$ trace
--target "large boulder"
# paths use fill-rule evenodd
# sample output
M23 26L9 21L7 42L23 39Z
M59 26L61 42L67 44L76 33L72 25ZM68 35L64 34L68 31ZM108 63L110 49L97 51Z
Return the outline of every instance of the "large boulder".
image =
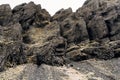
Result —
M24 54L22 40L22 36L21 31L22 33L21 29L22 31L20 24L18 23L15 24L10 26L6 26L2 27L0 25L0 69L7 67L13 67L15 65L21 64L25 62L26 60L25 61L25 56Z
M30 29L28 28L32 25L36 25L41 26L44 24L40 23L44 21L49 21L50 20L50 16L48 12L44 9L43 8L42 10L40 5L36 5L32 2L31 2L27 4L25 3L15 7L12 11L13 12L13 16L14 22L20 22L20 24L21 24L23 29L25 30Z
M94 40L96 40L96 38L104 38L109 37L111 41L112 40L118 40L120 39L119 36L120 36L119 31L120 27L119 26L119 14L120 16L119 11L120 13L119 4L120 4L119 0L88 0L84 3L83 7L79 8L76 12L77 15L84 18L86 22L88 30L89 35L90 37L93 36L95 37L91 39ZM95 30L92 29L93 26ZM98 29L95 29L96 28Z
M120 10L119 6L120 7L119 5L113 5L115 6L111 6L106 9L102 12L101 13L101 14L103 17L105 21L109 31L110 39L111 40L119 40L120 38L120 32L119 34L120 28L119 26L120 22L120 12L119 14ZM114 14L114 15L113 16L113 14Z
M88 33L86 28L86 24L84 20L85 19L79 18L77 18L74 13L73 16L69 18L67 18L61 22L61 35L65 38L67 39L68 43L75 42L73 43L78 43L89 39Z
M109 32L106 24L105 21L104 21L102 16L96 16L98 15L94 16L95 17L91 20L89 22L87 25L87 27L89 35L90 40L94 40L106 38L108 37L108 32Z

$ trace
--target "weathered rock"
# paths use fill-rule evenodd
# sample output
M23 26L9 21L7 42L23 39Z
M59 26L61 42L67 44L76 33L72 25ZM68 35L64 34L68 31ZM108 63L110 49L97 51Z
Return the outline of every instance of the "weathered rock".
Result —
M23 49L22 40L22 36L21 31L22 33L21 29L22 31L20 24L16 23L18 24L16 24L9 26L0 27L0 47L1 45L0 50L0 68L11 67L13 67L15 65L21 64L25 62L25 60L26 62L24 53Z
M87 54L83 53L78 49L79 50L73 50L71 51L66 53L66 57L71 60L76 61L80 61L88 59L89 57Z
M98 80L120 80L119 75L119 68L120 46L120 40L119 42L120 36L120 0L87 0L84 5L75 12L73 13L71 8L66 9L62 9L55 14L55 15L51 17L48 12L44 9L42 9L40 5L37 5L32 2L26 4L26 3L16 6L12 11L8 5L0 5L0 69L2 70L7 67L12 67L16 65L24 64L25 62L30 63L34 63L40 66L32 65L28 65L20 67L22 69L20 73L15 73L17 75L10 74L9 71L4 72L4 71L0 73L0 79L6 79L19 80L24 80L22 79L31 80L79 80L89 80L93 79ZM54 65L58 66L66 64L70 65L81 72L76 71L73 69L71 70L75 71L69 74L70 68L66 69L55 67L47 66L42 64ZM79 62L75 62L75 66L72 61L81 61ZM89 74L88 72L92 72L94 75ZM64 74L68 76L60 76ZM25 71L24 68L28 68ZM12 69L14 73L14 69ZM93 61L89 60L92 59ZM83 78L84 75L84 79Z
M82 41L88 40L89 39L86 27L86 25L85 21L81 18L76 19L72 18L66 18L63 22L62 20L61 27L61 33L63 37L67 39L68 43L75 42L73 43L78 43Z
M94 18L90 21L89 22L87 26L88 31L89 35L89 37L91 40L95 40L99 39L97 40L102 39L108 37L108 29L105 22L102 17L103 16L96 16L98 15L94 16Z
M45 43L45 42L49 42L48 41L53 39L55 37L60 37L60 27L58 23L59 22L53 21L55 22L49 22L49 24L47 24L47 25L43 27L39 27L33 26L27 31L26 32L24 36L25 37L26 36L27 38L27 35L30 40L30 43L28 44L37 44L37 43L41 45Z
M64 63L65 51L66 45L67 47L66 40L60 36L60 28L59 24L55 21L56 22L49 22L49 24L44 27L31 27L30 30L27 31L26 34L28 37L29 35L30 41L28 44L28 48L27 52L26 52L29 59L28 60L29 62L33 62L39 64L39 65L43 63L54 65L63 65Z
M79 61L88 59L88 55L84 53L82 53L79 46L74 44L69 44L69 46L67 46L66 53L66 58L74 61Z
M30 29L28 28L32 25L36 25L41 26L44 24L40 22L47 21L51 20L50 19L50 16L48 12L44 9L43 8L42 10L40 5L36 5L32 2L31 2L27 4L22 4L18 6L16 6L13 10L13 18L15 22L20 22L20 24L21 24L23 29L25 30Z
M104 43L97 46L95 45L91 45L91 44L88 46L83 48L81 51L89 55L91 55L91 57L92 57L100 59L106 59L104 60L109 59L115 58L120 56L119 50L120 46L120 42L118 41L112 41L110 42L109 42L105 44Z
M111 59L115 56L114 52L115 51L109 48L101 47L94 47L92 48L87 48L82 51L83 52L92 56L93 57L95 57L101 59Z
M36 58L36 62L34 63L38 63L36 64L41 65L43 63L54 65L62 65L66 62L64 62L65 52L65 47L66 47L64 39L61 38L55 39L41 46L37 46L39 47L35 46L30 49L31 50L27 52L31 53L27 55L31 57L31 56L35 56L33 58L34 61Z
M112 7L107 7L109 8L105 9L103 13L101 13L104 17L104 19L106 23L106 24L108 27L110 38L112 40L119 40L120 37L119 36L120 32L119 34L120 28L119 26L120 22L120 16L119 11L120 13L120 7L119 9L120 6L118 5L116 5ZM112 15L113 14L115 15Z
M68 17L72 14L72 9L70 8L66 9L62 9L55 13L55 14L52 18L52 20L62 21Z
M87 0L83 6L83 7L78 9L76 12L77 15L84 18L86 22L88 30L89 35L91 36L93 35L95 37L94 33L95 34L98 32L98 34L97 34L99 37L99 39L101 34L101 37L105 38L107 37L102 37L107 35L109 35L107 36L111 39L109 40L119 40L119 28L120 30L119 25L118 27L120 21L119 20L119 14L120 16L119 11L120 13L119 4L120 4L118 0ZM94 32L93 29L90 28L91 25L91 27L96 26L98 26L101 28L96 29L94 28L95 30L99 30L98 29L100 30L98 31ZM100 31L101 29L103 32ZM99 24L101 25L99 26ZM102 26L102 27L100 27L100 26Z
M32 2L31 2L27 4L25 3L15 7L12 12L13 12L13 16L14 22L20 22L21 26L22 24L23 29L28 29L31 24L32 26L34 19L34 15L36 11L35 8L35 4Z
M12 19L11 20L12 15L12 11L9 5L7 4L2 4L4 5L0 5L0 25L3 26L8 25L10 23Z
M0 37L3 42L5 39L6 42L9 41L7 42L12 41L22 41L22 29L20 24L18 23L8 26L0 26Z

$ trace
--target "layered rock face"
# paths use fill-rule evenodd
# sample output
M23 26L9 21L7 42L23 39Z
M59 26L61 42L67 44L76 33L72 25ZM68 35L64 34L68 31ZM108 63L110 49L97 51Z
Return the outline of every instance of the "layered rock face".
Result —
M40 5L37 5L32 2L28 3L29 4L24 3L15 7L15 8L11 9L9 5L7 4L0 5L0 71L3 71L0 73L0 77L1 79L4 74L7 74L7 70L5 73L4 70L5 70L9 69L8 68L17 66L22 64L26 64L26 65L20 66L22 70L24 67L28 67L31 66L33 70L34 71L34 72L29 75L35 75L35 70L42 70L40 69L46 67L46 65L39 68L36 68L36 65L41 66L41 64L45 64L55 66L61 66L71 64L81 68L87 72L87 69L89 73L89 67L92 67L85 63L89 62L92 66L97 68L92 68L92 69L98 78L95 78L95 79L91 77L89 78L80 73L77 73L84 76L84 79L83 79L79 76L76 80L119 80L118 74L120 74L120 72L119 71L117 75L115 71L110 73L112 74L108 74L109 72L105 71L106 73L105 75L97 70L102 70L101 67L102 67L102 63L104 64L105 63L108 69L110 69L108 65L110 65L109 61L112 64L117 64L111 66L116 66L118 67L114 70L119 70L118 66L120 66L119 62L120 52L120 1L118 0L87 0L82 7L77 10L76 12L72 12L71 8L66 9L62 9L55 13L56 14L52 16L44 9L42 9ZM45 71L45 74L41 74L46 77L42 78L36 78L35 76L31 79L28 75L25 80L67 80L74 80L73 78L69 77L68 78L55 78L57 75L54 77L54 73L48 74L48 76L52 75L53 79L48 79ZM16 80L23 80L25 79L21 78L17 79L16 75L15 78L11 78L9 79ZM60 77L61 77L60 74L64 73L62 68L63 71L59 73L57 71L56 73ZM29 63L34 63L34 66L33 64L27 65ZM30 73L28 69L26 74ZM100 67L96 66L101 63ZM58 70L58 68L54 68L52 69ZM95 60L97 61L91 61L91 59ZM17 75L23 75L18 73ZM106 68L102 71L107 70ZM77 64L82 64L80 65L75 65ZM49 70L50 66L46 68L48 68ZM79 70L82 72L82 69ZM103 74L104 75L99 75L99 74ZM78 76L77 74L74 76ZM43 76L38 76L41 77Z

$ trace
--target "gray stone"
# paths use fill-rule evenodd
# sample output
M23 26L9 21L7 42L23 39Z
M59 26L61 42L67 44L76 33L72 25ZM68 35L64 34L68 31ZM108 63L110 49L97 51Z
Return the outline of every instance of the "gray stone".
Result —
M61 33L63 37L67 39L68 43L75 42L73 43L78 43L82 41L88 40L89 39L88 34L86 27L86 25L85 21L81 18L76 19L70 18L66 18L63 22L62 20L61 27Z
M66 9L62 9L55 13L55 15L53 15L52 20L62 21L68 17L72 14L72 9L70 8Z
M3 26L8 25L10 23L12 19L11 20L12 15L12 11L9 5L7 4L2 4L4 5L0 5L0 25Z

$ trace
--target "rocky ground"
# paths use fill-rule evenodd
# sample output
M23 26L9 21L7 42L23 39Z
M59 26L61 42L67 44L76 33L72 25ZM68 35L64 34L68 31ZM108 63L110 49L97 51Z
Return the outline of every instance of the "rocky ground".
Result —
M9 68L9 69L5 71L0 73L0 79L3 80L119 80L120 78L120 67L119 69L120 65L120 61L119 63L120 58L116 59L108 60L98 60L92 59L84 61L78 62L71 62L69 65L57 67L55 66L51 66L43 64L42 65L38 67L37 65L33 64L27 64L18 66L13 68Z
M15 8L11 9L9 5L7 4L0 5L0 80L120 80L120 52L120 0L87 0L82 7L81 7L74 13L71 8L66 9L62 9L55 13L52 17L46 10L41 8L41 5L34 4L34 2L24 3L15 7Z

